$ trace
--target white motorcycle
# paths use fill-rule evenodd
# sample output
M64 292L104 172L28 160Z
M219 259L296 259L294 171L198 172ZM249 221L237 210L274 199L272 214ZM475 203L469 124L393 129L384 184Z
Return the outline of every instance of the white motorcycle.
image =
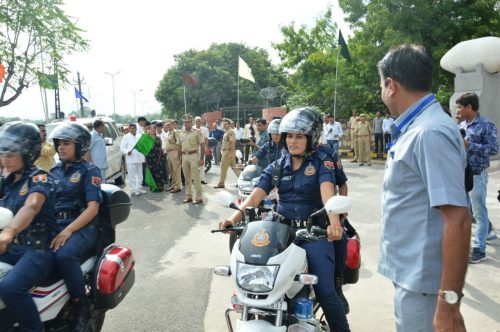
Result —
M250 165L245 166L238 179L238 204L243 203L251 194L259 180L263 170L260 166L250 164ZM277 197L276 190L273 190L266 196L258 207L254 208L248 208L245 214L247 216L239 223L243 224L257 220L265 220L271 217L273 212L276 211L277 205ZM229 238L229 250L231 251L238 237L238 234L232 233Z
M311 332L330 331L323 316L317 317L319 308L311 286L317 283L318 277L308 273L306 254L305 250L295 244L295 240L314 241L326 236L325 225L317 226L316 219L323 220L324 213L333 214L341 214L349 211L352 204L350 198L342 196L334 196L327 201L324 208L311 215L306 229L301 229L294 233L291 227L282 223L264 220L231 227L227 230L241 234L232 251L230 266L219 266L214 268L214 274L222 276L232 276L237 290L231 299L232 307L226 310L225 316L229 332L234 330L229 316L233 312L241 314L236 324L236 330L242 332L250 331L275 332ZM237 209L229 193L222 193L219 197L221 204Z
M119 188L113 185L102 184L103 200L100 208L98 225L99 233L98 240L95 247L81 259L81 267L87 291L87 299L90 315L87 327L87 331L100 331L104 322L106 311L114 308L121 302L133 285L135 280L135 262L131 249L114 244L115 238L115 226L128 218L130 211L131 202L129 196ZM37 285L29 291L37 307L46 331L71 331L75 318L66 285L59 275L54 274L41 285ZM4 303L0 300L0 331L16 331L17 322L13 321L8 314ZM0 229L5 228L14 217L11 211L5 208L0 208ZM14 266L0 262L0 283Z

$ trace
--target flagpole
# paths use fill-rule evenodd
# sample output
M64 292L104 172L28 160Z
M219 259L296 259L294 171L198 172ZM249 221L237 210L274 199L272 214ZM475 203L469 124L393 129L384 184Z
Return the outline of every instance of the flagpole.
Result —
M186 96L186 88L185 84L183 84L184 100L185 115L186 113L187 115L187 111Z
M336 118L336 111L337 93L337 87L338 69L339 56L340 54L340 48L337 54L336 61L336 73L335 80L334 97L334 118Z
M240 83L239 66L239 60L238 63L238 75L237 92L237 122L239 122L239 93Z

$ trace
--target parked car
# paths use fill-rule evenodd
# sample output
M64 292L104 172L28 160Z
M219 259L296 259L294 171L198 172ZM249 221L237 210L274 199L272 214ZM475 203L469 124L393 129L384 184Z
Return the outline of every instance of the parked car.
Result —
M55 120L49 124L46 125L47 135L48 137L52 130L59 124L63 122L70 122L72 121L80 123L86 126L91 131L93 130L92 125L95 120L100 120L104 122L105 126L105 130L103 134L106 145L108 167L106 171L106 181L114 181L118 185L124 184L126 175L126 164L125 159L120 149L122 138L122 132L117 126L113 119L106 117L78 118L75 116L71 116L67 119Z

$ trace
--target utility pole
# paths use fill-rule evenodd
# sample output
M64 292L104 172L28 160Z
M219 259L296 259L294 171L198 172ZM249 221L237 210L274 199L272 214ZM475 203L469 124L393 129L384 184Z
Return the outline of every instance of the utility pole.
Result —
M77 78L78 90L81 94L82 92L81 84L83 80L83 79L80 78L80 74L81 73L77 72ZM81 115L82 119L84 117L84 113L83 102L82 98L78 98L80 99L80 107Z

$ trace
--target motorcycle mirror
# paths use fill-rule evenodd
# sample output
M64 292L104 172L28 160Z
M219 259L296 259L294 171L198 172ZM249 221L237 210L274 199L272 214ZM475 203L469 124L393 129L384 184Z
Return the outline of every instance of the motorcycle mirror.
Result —
M238 160L242 160L243 158L242 152L238 149L236 151L236 156Z
M10 223L14 217L13 213L8 209L4 208L0 208L0 229L3 229L7 227Z
M342 214L348 212L352 207L352 201L349 197L343 196L333 196L328 200L324 206L327 213L330 214Z
M231 207L231 204L234 204L234 198L230 193L226 191L222 191L218 196L219 202L222 206L227 207Z

